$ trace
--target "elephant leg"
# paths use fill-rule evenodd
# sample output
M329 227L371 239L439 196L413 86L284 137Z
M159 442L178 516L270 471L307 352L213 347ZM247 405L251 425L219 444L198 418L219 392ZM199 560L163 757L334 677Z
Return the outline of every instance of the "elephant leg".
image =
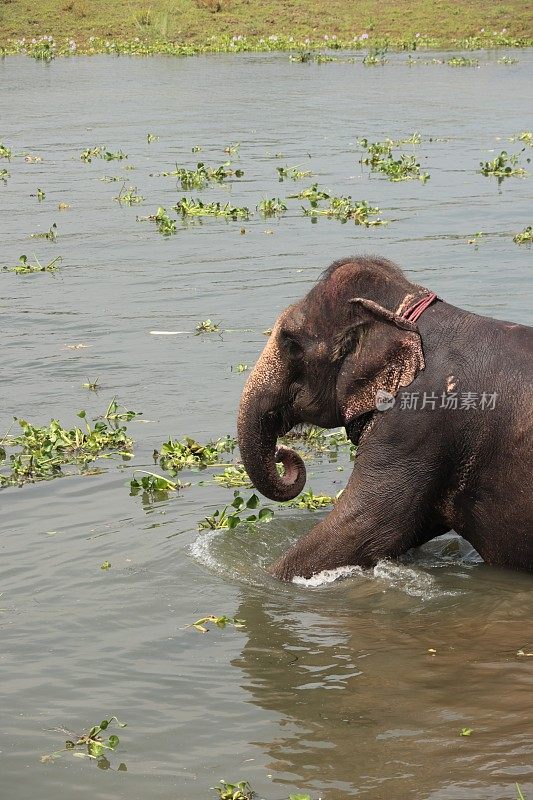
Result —
M274 577L289 581L295 576L308 578L321 571L347 565L359 565L366 568L374 566L380 559L397 557L411 548L448 531L449 527L435 510L438 500L430 480L424 477L424 469L414 471L392 460L385 467L382 457L375 461L368 452L357 456L353 472L345 490L328 516L298 541L294 547L269 568Z

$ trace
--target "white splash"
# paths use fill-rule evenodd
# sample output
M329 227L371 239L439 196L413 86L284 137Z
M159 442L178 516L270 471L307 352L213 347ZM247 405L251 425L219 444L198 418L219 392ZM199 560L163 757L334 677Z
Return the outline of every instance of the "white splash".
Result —
M350 577L354 575L358 575L362 576L364 573L362 568L358 566L342 566L334 569L327 569L313 575L309 579L299 576L295 576L292 581L295 584L307 587L318 587L328 585L341 578Z
M434 577L426 572L409 567L403 564L389 561L380 561L373 569L364 570L359 566L344 566L319 572L307 579L296 575L292 582L297 585L308 588L315 588L327 586L338 580L356 576L369 580L376 580L385 585L384 592L390 589L400 591L412 597L417 597L427 600L447 595L455 595L460 592L444 590L440 588Z

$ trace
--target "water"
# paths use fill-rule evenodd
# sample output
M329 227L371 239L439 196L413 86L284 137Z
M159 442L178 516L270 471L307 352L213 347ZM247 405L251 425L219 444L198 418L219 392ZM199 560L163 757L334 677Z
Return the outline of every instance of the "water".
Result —
M215 56L190 59L75 58L45 65L17 57L0 61L1 139L15 151L42 155L43 163L3 162L12 175L0 189L3 264L16 264L21 253L64 260L58 275L0 276L3 331L2 431L16 414L43 424L54 416L71 425L80 407L95 417L114 395L144 416L128 425L136 441L135 467L153 469L151 451L170 435L206 439L234 432L236 408L244 379L230 365L253 362L266 341L261 333L287 304L303 294L331 260L356 252L376 252L398 261L413 279L469 310L531 324L531 249L514 245L510 236L531 223L531 178L498 182L475 173L479 161L521 149L506 138L531 126L532 50L517 52L518 65L499 65L496 54L481 54L479 69L406 64L402 54L380 69L347 64L290 64L286 55ZM533 652L531 576L485 568L465 544L439 539L397 564L381 564L369 574L357 569L340 581L315 580L313 585L278 585L264 569L321 515L284 508L260 528L196 536L197 521L232 498L231 492L210 482L213 471L182 473L194 485L153 505L128 495L133 464L105 462L103 475L73 477L2 492L0 585L1 675L0 796L13 798L186 799L209 798L218 779L248 779L263 797L280 800L299 788L314 797L432 800L507 800L516 796L515 781L533 798L532 684ZM293 200L284 218L243 222L204 221L165 239L148 223L135 220L187 194L254 207L261 198L292 194L316 180L324 187L378 204L391 225L371 230L323 219L312 225ZM389 183L360 169L356 138L407 137L417 129L422 134L421 165L431 173L430 182ZM108 713L128 723L107 770L68 754L51 765L39 758L62 747L61 725L80 733ZM188 194L155 173L201 160L215 167L227 158L223 148L240 141L238 164L246 176L225 186ZM336 463L324 458L310 466L308 487L330 494L345 486L350 466L343 454ZM242 617L247 628L199 634L185 625L208 613ZM122 207L113 200L122 184L100 182L102 175L119 175L148 199L141 207ZM98 143L130 154L127 162L80 162L79 152ZM278 183L275 167L286 164L315 172L310 181ZM194 337L195 323L210 317L226 331L220 336ZM55 222L60 230L56 244L28 237ZM97 375L102 388L96 396L80 386ZM486 233L476 249L466 241L480 230ZM31 196L39 186L47 192L44 203ZM173 336L151 336L153 331L179 331ZM161 139L147 145L149 130Z

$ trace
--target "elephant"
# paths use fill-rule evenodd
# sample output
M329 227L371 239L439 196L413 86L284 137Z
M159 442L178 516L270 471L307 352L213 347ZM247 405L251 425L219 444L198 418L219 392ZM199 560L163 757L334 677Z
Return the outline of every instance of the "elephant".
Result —
M291 500L302 491L307 477L303 460L295 451L276 442L294 427L307 424L330 428L342 426L357 449L352 475L332 510L269 569L273 576L288 581L347 565L371 568L381 559L393 559L439 535L453 530L470 542L488 565L533 572L533 328L478 315L450 304L408 278L396 264L382 257L358 256L335 261L303 299L282 311L241 394L237 425L241 458L253 484L264 496L279 502Z

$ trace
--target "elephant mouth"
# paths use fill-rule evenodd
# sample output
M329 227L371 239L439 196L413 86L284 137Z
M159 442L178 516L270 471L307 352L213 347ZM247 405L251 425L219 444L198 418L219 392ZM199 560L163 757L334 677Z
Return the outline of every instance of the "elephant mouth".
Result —
M358 445L364 437L370 430L372 428L376 418L376 411L369 411L356 418L345 426L346 432L348 437L354 445Z

